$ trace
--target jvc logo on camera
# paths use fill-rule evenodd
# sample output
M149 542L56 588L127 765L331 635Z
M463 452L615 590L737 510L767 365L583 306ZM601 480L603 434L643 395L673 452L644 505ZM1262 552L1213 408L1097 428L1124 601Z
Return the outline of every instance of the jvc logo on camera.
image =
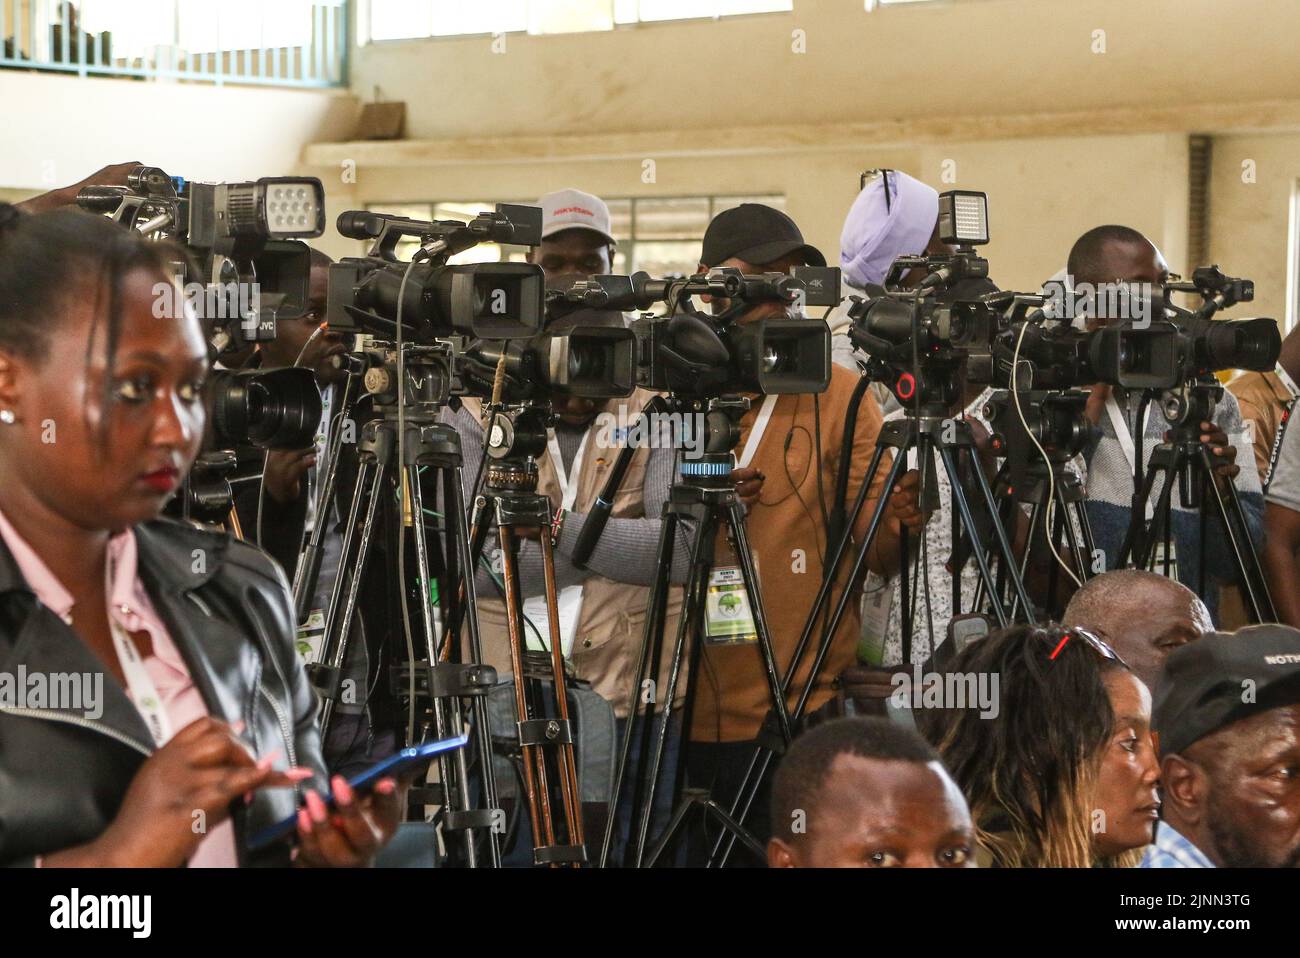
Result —
M1145 328L1153 319L1157 309L1153 302L1160 297L1155 287L1148 283L1074 283L1072 276L1067 275L1063 280L1050 280L1044 286L1045 306L1054 318L1069 321L1077 318L1102 317L1108 320L1129 321L1136 328Z
M51 899L50 928L62 930L104 930L117 929L130 930L134 938L149 938L151 933L151 895L82 895L75 886L68 895L57 895Z

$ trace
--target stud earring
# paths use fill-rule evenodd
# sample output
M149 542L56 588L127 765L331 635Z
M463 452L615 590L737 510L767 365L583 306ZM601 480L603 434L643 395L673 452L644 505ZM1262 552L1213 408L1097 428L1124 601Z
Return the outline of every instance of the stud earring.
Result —
M10 409L0 409L0 422L10 425L15 423L16 419L14 412Z

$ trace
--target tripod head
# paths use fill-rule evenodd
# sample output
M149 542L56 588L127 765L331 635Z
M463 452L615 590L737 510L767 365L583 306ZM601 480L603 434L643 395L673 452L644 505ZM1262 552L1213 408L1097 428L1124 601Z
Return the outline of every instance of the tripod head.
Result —
M1225 387L1212 375L1208 374L1188 381L1173 389L1164 390L1152 397L1158 402L1165 419L1170 426L1170 442L1176 445L1189 444L1194 447L1200 445L1201 423L1211 421L1218 404L1222 399Z

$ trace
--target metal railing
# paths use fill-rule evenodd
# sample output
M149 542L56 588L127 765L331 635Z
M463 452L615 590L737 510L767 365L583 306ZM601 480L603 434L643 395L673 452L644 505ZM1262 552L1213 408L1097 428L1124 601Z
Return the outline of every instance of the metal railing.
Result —
M0 0L0 70L16 69L90 76L293 87L346 87L350 36L350 0L265 0L240 6L227 0L146 0L129 4L107 0L82 0L77 4L55 0Z

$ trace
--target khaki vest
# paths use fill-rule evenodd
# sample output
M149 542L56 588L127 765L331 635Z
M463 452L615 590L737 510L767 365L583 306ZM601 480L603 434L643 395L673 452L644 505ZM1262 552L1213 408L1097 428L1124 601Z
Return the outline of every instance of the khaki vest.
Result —
M595 690L613 705L618 718L626 717L650 599L650 589L591 574L583 583L583 602L570 660L576 677L590 682ZM582 461L573 511L588 514L603 487L619 450L599 445L601 431L595 424L580 457ZM512 672L504 602L498 595L488 596L479 591L477 609L485 660L503 676ZM612 518L646 518L642 494L646 466L651 449L639 448L633 456L612 508ZM661 667L654 690L655 702L667 686L672 647L683 606L684 588L674 584L670 589ZM561 506L562 492L549 455L538 457L538 491L549 497L553 511ZM631 421L654 394L638 389L630 398L610 400L604 411ZM687 672L685 666L678 680L674 704L680 707L685 695ZM463 399L466 409L481 420L481 404L476 398ZM523 582L524 596L541 595L542 582ZM658 543L657 531L645 533ZM498 540L490 533L488 549Z

